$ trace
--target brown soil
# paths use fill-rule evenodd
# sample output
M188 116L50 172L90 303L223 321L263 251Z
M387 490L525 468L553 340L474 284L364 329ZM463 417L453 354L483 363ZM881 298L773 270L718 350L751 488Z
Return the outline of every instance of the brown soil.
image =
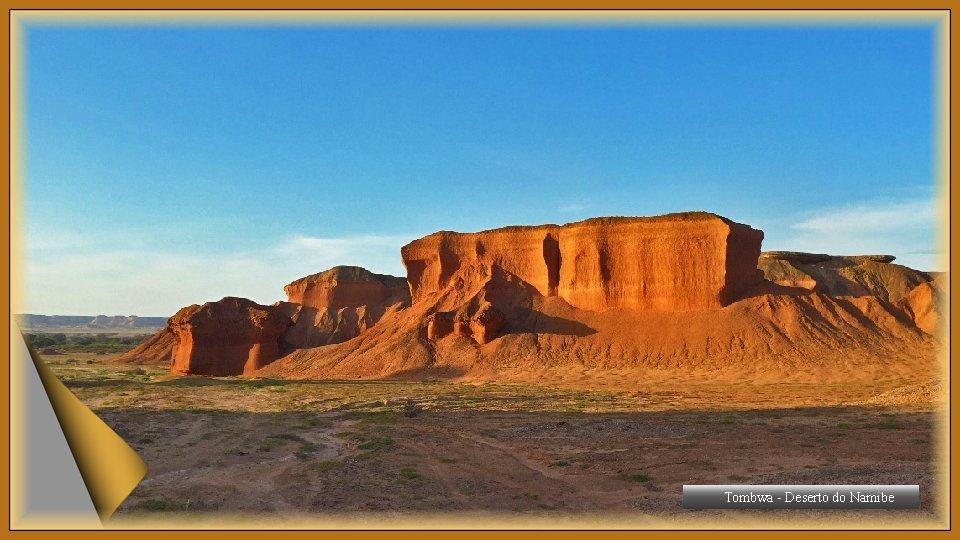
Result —
M299 381L272 379L173 377L162 368L132 369L76 356L45 359L67 385L140 453L149 466L148 476L121 507L111 523L115 526L135 525L145 518L208 520L212 517L246 515L261 519L363 519L371 513L387 521L423 515L469 516L548 519L553 527L579 519L626 519L635 524L649 518L719 520L730 525L752 518L792 520L796 511L691 511L679 507L682 484L765 483L920 484L922 510L905 512L804 512L803 520L845 519L873 525L901 517L934 517L936 502L934 450L937 384L904 385L892 379L864 384L715 384L711 383L640 386L629 391L568 389L527 385L384 381ZM403 414L409 400L424 410L411 418Z

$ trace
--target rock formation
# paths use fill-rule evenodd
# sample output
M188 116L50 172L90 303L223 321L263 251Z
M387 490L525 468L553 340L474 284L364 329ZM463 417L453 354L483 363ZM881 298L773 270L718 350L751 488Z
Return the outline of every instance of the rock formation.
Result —
M759 283L763 277L756 267L763 232L709 213L691 212L648 218L597 218L560 226L510 227L475 233L438 232L404 246L400 253L407 271L413 301L417 302L436 294L452 283L469 281L472 275L486 275L495 267L523 281L545 297L558 296L577 308L594 311L615 308L635 310L683 311L717 308L727 304L745 290Z
M302 278L283 287L288 301L275 304L296 323L284 334L284 341L288 348L305 348L342 342L354 337L377 322L388 309L398 309L409 304L409 291L406 280L397 277L372 273L360 267L348 266L338 266L317 274Z
M819 254L775 251L761 253L757 264L767 280L789 287L799 287L835 297L873 297L884 303L889 310L900 312L926 333L934 333L937 323L937 288L930 274L892 263L896 257L885 255L838 256Z
M787 252L760 253L763 232L712 214L695 212L647 218L599 218L563 225L509 227L476 233L438 232L407 244L400 250L408 279L374 274L357 267L337 267L287 284L287 300L268 307L235 298L184 309L169 321L168 335L157 334L138 354L157 351L173 341L173 371L213 375L244 374L298 378L447 378L528 382L610 380L619 385L684 375L702 380L852 381L930 373L940 344L935 337L940 289L931 275L894 264L887 255L843 256Z
M248 374L276 360L280 354L280 337L293 322L277 307L260 305L247 299L227 297L219 301L185 307L168 320L169 327L175 338L172 356L171 370L177 373L215 375L219 376Z
M304 378L446 377L471 380L554 381L626 380L697 376L704 380L850 381L930 372L938 345L929 335L928 275L892 263L891 256L874 255L851 257L780 252L760 255L761 232L711 214L689 213L648 218L601 218L560 226L510 227L477 233L438 232L402 247L412 299L410 307L385 314L375 326L341 344L296 351L261 371L262 375Z
M718 308L728 304L763 279L756 265L763 236L762 232L712 214L696 212L648 218L599 218L566 225L559 230L560 263L558 295L574 307L595 311L611 308L623 308L638 311L686 311Z
M278 302L272 306L262 306L242 298L226 298L218 302L184 308L168 321L168 326L134 349L114 358L113 362L148 364L170 363L173 372L209 375L232 375L248 373L272 361L289 350L313 347L346 341L375 324L386 313L409 305L409 292L406 280L392 276L375 274L359 267L339 266L295 281L286 286L287 301Z

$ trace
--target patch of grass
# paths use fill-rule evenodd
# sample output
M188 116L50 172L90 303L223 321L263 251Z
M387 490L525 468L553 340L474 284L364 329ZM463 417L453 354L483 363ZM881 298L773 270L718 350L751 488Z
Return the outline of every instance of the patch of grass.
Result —
M652 481L652 477L646 474L642 473L636 473L634 474L626 475L626 479L634 482L643 483Z
M889 421L885 421L874 424L867 426L873 428L887 430L898 430L903 429L902 425L896 422Z
M274 448L282 446L289 443L289 441L282 440L277 438L269 437L260 442L260 451L269 451Z
M837 424L837 428L842 429L852 429L853 425L849 423L845 422L842 422Z
M182 502L163 499L148 499L139 504L138 508L146 511L157 512L165 512L186 511L186 504Z
M744 481L748 479L747 477L735 474L732 474L727 476L728 479L732 481L740 482Z
M328 460L319 462L315 466L316 470L320 472L327 472L337 467L339 463L333 460Z
M735 423L735 417L732 415L724 415L724 416L720 418L719 423L722 424L727 424L727 425Z
M563 467L571 465L568 461L564 460L556 460L556 461L551 462L550 467Z
M479 431L480 435L491 438L498 438L499 434L499 431L494 429L483 429Z
M357 446L358 449L367 450L376 450L388 446L392 445L394 441L390 436L386 436L379 438L375 439L362 443Z
M441 463L450 464L456 463L459 461L458 460L452 458L442 457L438 459Z
M296 455L302 459L308 457L317 451L317 445L296 434L284 433L282 434L270 435L261 442L261 450L269 451L270 448L281 446L288 443L297 443L300 447Z
M396 412L390 411L378 411L374 412L355 413L359 416L358 424L363 425L394 425L398 420L398 416ZM348 415L352 417L356 415Z
M415 467L408 466L400 469L400 475L402 479L407 480L417 480L422 478L422 475L417 471Z
M910 439L908 442L911 444L922 444L928 442L924 439L914 438L915 439Z

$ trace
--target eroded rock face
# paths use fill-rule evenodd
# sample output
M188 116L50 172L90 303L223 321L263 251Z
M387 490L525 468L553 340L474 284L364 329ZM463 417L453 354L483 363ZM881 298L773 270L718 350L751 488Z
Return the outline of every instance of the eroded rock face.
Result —
M494 266L518 277L532 286L544 296L555 296L559 280L560 258L558 236L561 227L554 225L528 227L509 227L476 233L438 232L414 241L401 248L401 256L406 269L412 300L415 303L438 293L457 278L463 278L465 269L488 269Z
M708 213L695 212L647 218L598 218L560 226L510 227L477 233L438 232L408 244L401 251L414 303L437 294L450 284L460 281L468 288L471 277L488 275L494 267L518 278L546 297L558 296L577 308L595 311L616 308L635 310L678 311L719 308L735 299L744 291L763 279L756 267L763 232ZM465 270L472 271L473 276L467 276Z
M219 301L185 307L168 320L168 325L175 338L170 369L176 373L222 376L248 374L280 358L280 337L294 322L278 308L271 306L264 306L243 298L227 297Z
M928 334L934 335L939 331L940 311L939 296L941 292L934 281L922 283L911 290L901 305L914 322L916 326Z
M331 309L367 306L393 301L401 301L409 295L405 278L379 274L375 274L363 268L354 266L337 266L322 272L299 279L283 287L288 302L316 308Z
M343 342L352 338L377 323L387 311L409 305L409 290L405 279L392 276L372 273L360 267L348 266L338 266L317 274L302 278L283 287L288 299L275 305L296 323L283 335L286 346L290 348L306 348Z
M599 311L611 308L620 308L638 311L683 311L713 309L729 304L744 291L763 280L756 266L764 233L712 214L691 213L648 218L601 218L565 225L559 232L560 267L558 295L572 305L581 309Z
M428 316L426 320L426 336L428 340L434 341L442 339L451 334L468 338L482 345L487 343L499 335L498 333L507 321L506 315L496 307L489 303L485 303L472 314L467 310L463 310L456 312L444 311L436 312Z
M831 255L776 251L762 253L757 264L767 280L788 287L798 287L835 297L874 297L913 322L916 327L929 334L934 333L938 322L936 283L930 274L892 263L896 258L890 255L835 256Z

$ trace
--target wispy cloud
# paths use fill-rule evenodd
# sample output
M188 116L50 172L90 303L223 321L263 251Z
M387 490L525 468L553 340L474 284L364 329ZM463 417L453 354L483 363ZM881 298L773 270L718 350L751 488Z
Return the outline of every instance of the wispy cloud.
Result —
M810 217L792 226L794 230L829 234L913 230L932 227L934 220L934 202L928 199L900 202L864 203L837 208L821 210Z
M590 208L590 205L585 203L570 203L558 207L558 212L563 213L579 213L584 211Z
M897 257L897 263L923 270L934 270L942 266L936 244L937 219L934 198L928 197L901 201L879 200L834 207L823 208L803 214L798 221L790 225L780 234L770 234L763 248L770 250L777 249L816 252L844 255L865 254L891 254Z
M182 306L218 299L224 296L240 296L268 304L284 298L281 287L292 280L338 265L358 265L380 273L405 275L398 249L418 235L365 235L345 237L318 237L299 235L283 239L266 248L227 252L199 247L136 247L109 242L78 244L71 241L47 240L41 237L33 237L27 244L26 291L27 311L51 314L113 314L170 315Z

